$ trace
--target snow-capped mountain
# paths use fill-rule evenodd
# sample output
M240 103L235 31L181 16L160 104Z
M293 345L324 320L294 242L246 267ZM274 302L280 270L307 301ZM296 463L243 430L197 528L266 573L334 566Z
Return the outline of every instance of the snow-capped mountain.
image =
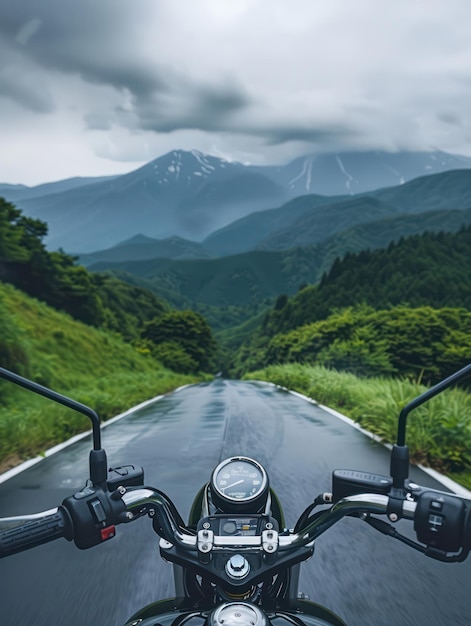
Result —
M212 231L254 211L277 206L287 198L284 188L255 169L194 151L188 152L175 150L128 174L63 191L37 197L15 198L15 203L27 214L49 223L49 235L46 242L51 249L60 247L73 252L87 252L109 247L139 232L160 239L175 236L199 241Z
M414 178L455 169L466 169L471 167L471 158L442 152L403 152L391 153L376 151L372 152L353 152L316 155L308 155L294 160L282 167L275 168L273 172L267 171L268 175L275 177L288 191L291 196L295 196L312 193L329 196L345 194L352 195L385 187L400 185Z
M252 166L230 161L196 151L174 150L127 174L114 177L91 179L71 179L31 188L19 186L0 185L1 193L29 215L47 222L49 226L48 247L52 249L61 247L70 252L87 252L106 249L138 233L159 239L175 236L200 242L211 233L251 213L277 207L297 196L313 193L324 195L350 195L383 187L398 185L417 177L453 169L471 168L471 159L442 153L394 153L374 152L310 155L295 160L283 166Z

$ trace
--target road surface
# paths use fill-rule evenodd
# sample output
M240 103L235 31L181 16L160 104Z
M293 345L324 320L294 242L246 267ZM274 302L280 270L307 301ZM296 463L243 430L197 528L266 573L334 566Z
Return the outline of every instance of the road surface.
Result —
M146 468L145 483L159 488L171 497L185 519L188 514L193 496L221 460L236 453L254 457L264 465L284 507L287 524L292 527L299 515L318 493L330 490L331 470L340 467L389 474L389 452L342 421L305 400L267 384L220 380L184 388L135 412L103 430L103 442L110 465L133 463ZM117 538L83 553L63 539L0 561L0 624L9 626L52 625L83 626L93 624L118 626L145 604L173 594L171 566L160 561L157 538L147 517L129 525L118 527ZM443 626L471 624L471 559L462 564L444 564L432 560L379 533L357 519L345 519L317 540L314 558L302 566L300 590L337 613L350 625L416 625ZM58 505L63 499L83 486L87 473L90 442L87 438L52 456L0 485L0 516L42 511ZM411 478L422 485L443 488L417 468L411 468Z

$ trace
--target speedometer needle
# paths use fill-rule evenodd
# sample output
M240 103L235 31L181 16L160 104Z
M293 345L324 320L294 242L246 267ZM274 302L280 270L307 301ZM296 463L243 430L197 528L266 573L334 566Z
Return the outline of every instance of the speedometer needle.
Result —
M225 487L221 489L224 490L225 490L232 487L244 482L244 480L242 479L240 480L235 482L230 485L229 485Z

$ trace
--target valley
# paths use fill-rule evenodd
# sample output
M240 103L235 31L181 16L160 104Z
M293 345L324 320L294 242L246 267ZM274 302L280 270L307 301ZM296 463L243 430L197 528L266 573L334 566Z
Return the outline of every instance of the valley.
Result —
M16 287L27 298L36 298L87 326L125 343L141 360L131 368L162 368L178 375L207 376L218 371L227 376L243 377L257 370L260 377L290 376L289 370L272 370L277 366L321 367L353 375L373 386L375 377L430 384L467 363L470 348L471 266L471 168L442 171L407 180L403 175L398 185L345 194L339 185L336 194L309 193L294 195L302 178L307 192L314 178L314 160L290 164L285 172L272 167L249 172L240 164L219 162L206 154L173 152L161 163L154 162L129 175L98 180L76 179L34 188L3 185L0 190L17 197L18 207L4 200L0 203L0 280ZM0 293L0 316L4 333L0 347L11 368L32 372L29 338L37 324L8 315L9 292ZM74 349L63 331L57 329L47 349L50 354L38 370L45 381L51 380L54 363L68 371L67 360ZM469 470L468 442L459 454L454 442L455 473ZM76 247L72 254L54 248L54 237L68 236L72 232ZM449 424L455 442L469 440L469 411L464 407L464 431ZM169 186L178 183L178 203L171 205ZM344 175L348 159L334 159ZM441 456L429 457L430 464L444 463ZM342 408L341 395L328 401ZM200 238L195 236L194 221L201 225ZM184 174L189 158L191 166L193 174ZM110 188L114 202L108 205ZM149 184L149 172L156 178Z

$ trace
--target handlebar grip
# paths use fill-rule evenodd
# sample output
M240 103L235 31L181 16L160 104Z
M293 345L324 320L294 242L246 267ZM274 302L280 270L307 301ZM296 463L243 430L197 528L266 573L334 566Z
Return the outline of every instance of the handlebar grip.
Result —
M73 536L73 528L71 519L66 509L62 506L54 513L50 513L0 533L0 558L23 551L59 538L64 537L70 541Z

